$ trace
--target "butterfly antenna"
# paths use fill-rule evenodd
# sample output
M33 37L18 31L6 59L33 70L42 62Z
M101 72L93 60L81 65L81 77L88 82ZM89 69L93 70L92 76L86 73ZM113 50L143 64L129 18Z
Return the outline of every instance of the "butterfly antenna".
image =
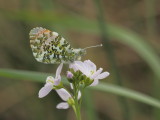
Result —
M97 47L102 47L104 45L101 44L99 45L97 45L84 48L85 49L87 49Z

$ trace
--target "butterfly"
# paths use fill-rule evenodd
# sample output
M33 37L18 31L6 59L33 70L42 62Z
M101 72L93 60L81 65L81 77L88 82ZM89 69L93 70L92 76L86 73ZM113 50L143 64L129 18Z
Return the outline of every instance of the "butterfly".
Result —
M72 48L70 44L60 35L56 32L53 32L47 29L40 27L36 27L31 30L29 34L30 40L30 44L33 54L33 55L38 62L41 62L47 64L52 64L67 63L71 63L77 60L81 60L81 57L85 55L86 53L86 49L91 47L83 48L85 49L77 48L79 49ZM98 47L96 46L91 46L94 47ZM103 45L99 45L97 46L101 46Z

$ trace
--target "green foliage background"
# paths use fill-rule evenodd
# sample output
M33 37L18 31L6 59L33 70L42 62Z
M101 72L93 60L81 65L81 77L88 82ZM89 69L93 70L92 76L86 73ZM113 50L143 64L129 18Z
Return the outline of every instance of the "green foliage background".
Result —
M82 112L83 120L160 120L160 104L159 85L160 81L159 32L159 15L159 1L152 0L121 0L117 1L113 0L32 0L12 0L8 1L0 0L0 52L1 56L0 63L0 119L5 120L22 120L74 120L75 118L72 110L56 110L55 105L61 101L55 92L40 100L37 95L39 90L43 85L47 75L54 75L56 69L58 65L47 65L36 62L32 55L29 43L29 38L28 34L31 29L38 26L44 27L57 32L63 36L67 40L76 48L82 48L103 43L104 47L87 50L87 54L82 60L88 59L92 60L96 65L111 73L109 77L102 81L98 86L87 89L83 102ZM65 65L62 75L65 76L68 65ZM65 77L62 80L67 84Z

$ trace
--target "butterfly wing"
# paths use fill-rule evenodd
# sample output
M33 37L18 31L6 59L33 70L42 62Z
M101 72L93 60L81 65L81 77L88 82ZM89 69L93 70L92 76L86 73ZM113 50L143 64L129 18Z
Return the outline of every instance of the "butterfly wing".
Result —
M29 34L30 38L30 44L33 54L33 55L38 62L40 62L48 64L65 63L69 63L75 60L74 59L75 52L72 51L75 49L71 48L71 47L69 43L61 36L58 33L54 32L51 31L41 27L36 27L31 30Z

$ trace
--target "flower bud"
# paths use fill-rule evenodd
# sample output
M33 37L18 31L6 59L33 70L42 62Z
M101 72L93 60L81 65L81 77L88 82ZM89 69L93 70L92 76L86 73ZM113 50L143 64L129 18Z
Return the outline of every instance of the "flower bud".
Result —
M90 85L95 81L87 77L84 82L85 86L88 86Z
M67 78L72 79L73 75L70 71L67 71Z
M68 104L72 106L72 105L76 104L75 103L73 98L69 98L67 101Z

